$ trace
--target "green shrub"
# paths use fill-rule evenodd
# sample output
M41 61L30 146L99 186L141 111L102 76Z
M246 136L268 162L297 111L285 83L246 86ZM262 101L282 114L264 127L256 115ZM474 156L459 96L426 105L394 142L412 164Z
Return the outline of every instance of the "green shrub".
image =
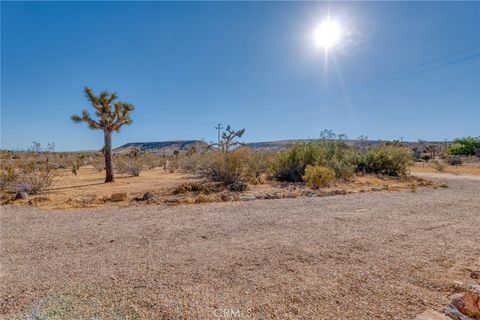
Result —
M454 140L454 146L450 147L448 150L448 154L453 155L466 155L464 156L471 155L480 155L480 137L464 137L466 138L462 138Z
M273 176L280 181L299 182L303 181L303 177L307 166L313 166L318 165L330 168L335 171L336 178L347 179L353 175L355 171L355 165L358 154L354 148L341 141L326 141L324 142L313 142L294 145L288 150L281 153L273 164Z
M407 173L409 164L412 159L410 152L407 148L393 144L391 145L384 145L375 147L368 150L366 154L359 157L357 164L357 171L364 173L371 173L395 176L404 175Z
M316 189L330 185L335 178L335 171L329 168L317 165L313 166L308 165L305 169L305 173L303 179L306 183L309 188Z

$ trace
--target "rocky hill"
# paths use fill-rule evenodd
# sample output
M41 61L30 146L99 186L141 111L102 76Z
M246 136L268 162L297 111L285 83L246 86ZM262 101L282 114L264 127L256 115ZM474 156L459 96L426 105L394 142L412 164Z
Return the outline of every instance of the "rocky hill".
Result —
M198 147L207 146L208 144L200 140L176 140L174 141L146 142L138 142L128 143L121 146L115 149L114 148L114 152L119 153L129 152L128 151L134 148L138 148L144 151L155 153L170 153L176 150L185 150L189 149L193 147L198 148Z

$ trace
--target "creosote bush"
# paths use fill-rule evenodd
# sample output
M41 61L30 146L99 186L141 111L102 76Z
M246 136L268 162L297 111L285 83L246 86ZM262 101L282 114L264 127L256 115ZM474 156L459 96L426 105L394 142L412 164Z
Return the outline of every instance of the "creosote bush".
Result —
M313 166L308 165L305 169L305 173L303 177L303 180L309 188L315 189L319 189L320 187L324 187L328 186L332 183L335 178L335 171L330 168L325 167L317 165Z
M430 161L429 165L436 170L440 172L443 172L445 169L447 165L446 164L442 159L437 158L431 161Z
M327 141L323 142L313 142L295 145L286 151L280 153L272 165L273 176L280 181L299 182L303 181L303 177L307 166L322 166L330 168L334 171L337 178L342 179L349 179L354 173L357 154L354 148L341 141Z
M410 151L405 147L394 144L387 144L385 145L377 146L368 150L366 154L358 157L357 168L357 172L379 174L393 176L402 176L407 174L409 163L413 160Z
M48 155L39 153L22 154L18 159L6 161L2 163L2 169L0 172L0 186L2 192L11 193L22 191L24 191L30 194L36 194L45 189L51 186L52 182L53 182L54 172L48 159Z
M247 148L240 148L233 151L225 153L216 151L206 154L202 162L202 171L204 175L214 181L221 182L234 191L242 191L246 189L246 183L252 182L256 175L253 159L253 153Z

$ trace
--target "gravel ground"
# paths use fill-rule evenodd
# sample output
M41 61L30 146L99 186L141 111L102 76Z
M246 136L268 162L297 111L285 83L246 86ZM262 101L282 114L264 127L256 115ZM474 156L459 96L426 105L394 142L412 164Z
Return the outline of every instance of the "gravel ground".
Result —
M420 189L416 192L372 193L316 198L304 198L167 207L151 206L73 211L43 211L28 207L4 207L1 211L1 296L0 313L5 320L27 315L36 319L206 319L409 319L429 308L440 311L447 305L449 295L454 292L452 281L468 279L469 269L480 269L480 181L465 178L448 180L448 188Z

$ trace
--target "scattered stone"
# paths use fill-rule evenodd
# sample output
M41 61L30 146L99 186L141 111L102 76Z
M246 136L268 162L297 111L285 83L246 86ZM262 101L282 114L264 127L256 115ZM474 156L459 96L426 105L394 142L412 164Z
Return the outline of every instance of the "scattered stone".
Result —
M272 193L266 193L264 197L264 199L277 199L282 198L282 195L280 193L276 192Z
M480 270L476 270L474 272L473 270L470 274L470 277L473 279L480 279Z
M298 197L298 194L294 192L288 192L286 193L285 193L282 195L284 199L285 198L294 198Z
M480 285L479 285L475 283L469 283L465 284L459 281L454 281L453 285L454 285L455 288L466 291L470 292L475 293L478 295L480 295Z
M99 199L98 198L96 195L92 194L88 194L76 198L75 200L80 203L85 204L90 204L95 202Z
M156 198L152 193L148 192L147 192L143 195L142 199L143 201L152 200L156 200Z
M471 292L464 292L462 293L454 294L451 301L451 305L464 315L471 317L480 317L480 297L478 294Z
M167 198L169 199L165 199L165 203L170 205L174 205L180 203L180 200L177 198Z
M442 314L433 310L428 310L424 312L416 317L415 318L414 320L448 320L449 318Z
M111 195L110 200L110 201L115 202L119 202L128 200L127 199L127 194L124 192L120 192L122 193L115 193Z
M447 317L448 315L449 319L458 320L474 320L466 316L459 311L453 306L452 305L448 305L447 309L445 312L445 313Z
M315 192L314 192L310 190L304 190L302 193L303 196L308 197L312 197L316 195Z
M18 192L17 192L14 198L14 200L18 200L27 199L28 197L28 193L25 191L20 191Z
M382 187L373 187L372 190L373 191L377 192L382 191L385 189Z
M30 200L29 199L29 204L32 205L37 205L47 203L53 201L49 198L45 197L36 197Z
M248 189L248 185L244 182L240 181L236 181L234 182L228 186L229 190L231 191L238 192L242 192L247 190Z
M258 199L254 196L243 195L239 197L239 200L242 201L252 201Z
M234 196L233 196L229 194L222 194L221 196L221 200L225 202L234 201Z

